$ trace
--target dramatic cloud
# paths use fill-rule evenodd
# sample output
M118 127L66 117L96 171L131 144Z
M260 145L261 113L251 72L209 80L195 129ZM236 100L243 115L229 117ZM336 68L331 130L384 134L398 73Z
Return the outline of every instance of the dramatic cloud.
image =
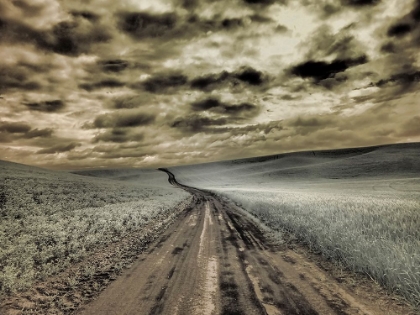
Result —
M14 122L0 121L0 142L6 143L10 143L17 140L47 138L51 137L53 133L53 129L49 128L40 129L36 128L34 129L28 124L24 122Z
M39 30L30 26L14 20L0 19L0 29L1 33L0 40L7 43L31 43L43 50L50 51L59 54L74 56L89 52L92 44L106 42L110 40L111 36L104 25L90 22L83 18L75 18L73 20L65 21L56 24L49 30Z
M122 110L117 112L108 114L104 114L99 116L95 118L93 125L97 128L104 128L127 127L134 127L147 125L151 123L155 120L155 116L147 113L134 111L130 110L126 110L124 111Z
M28 103L24 103L24 104L28 109L36 111L49 112L55 112L60 110L64 108L65 106L64 102L60 100L53 100L49 101L38 102Z
M129 65L130 64L126 61L120 59L116 59L114 60L103 60L99 62L100 65L105 72L120 72L126 69Z
M388 30L387 35L390 36L401 37L405 35L410 32L411 32L412 28L410 24L406 23L401 23L391 26Z
M59 144L52 147L46 148L47 149L42 149L36 152L38 154L51 154L67 152L72 150L81 144L73 142L72 143L64 144Z
M208 98L191 104L191 108L195 111L211 111L222 114L237 115L244 115L246 116L258 113L258 107L252 104L247 103L243 103L235 105L232 105L221 102L218 98Z
M177 17L175 14L171 13L156 15L145 12L119 12L119 18L118 25L120 29L136 39L150 38L161 37L168 34L175 29L177 22Z
M240 71L236 74L235 75L236 78L251 85L260 85L264 82L262 73L251 68L247 68L245 69Z
M271 5L277 1L275 0L242 0L246 3L252 5L259 5L266 6ZM284 2L283 0L282 2Z
M30 131L32 129L31 128L28 124L19 122L8 122L0 121L0 132L15 133L26 133Z
M372 6L374 6L380 3L381 0L341 0L342 4L345 5L357 7Z
M41 88L41 84L34 79L30 77L30 72L22 67L9 67L0 65L0 91L16 90L14 89L30 91L37 90Z
M106 142L123 143L131 141L137 141L135 142L141 141L144 139L144 135L141 133L132 133L126 128L117 128L115 129L107 130L103 133L100 134L96 136L93 140L94 143L101 142Z
M222 1L216 0L120 0L63 1L59 0L14 0L0 2L0 159L53 168L130 167L156 167L301 150L420 141L417 110L420 85L420 0L321 0L317 1L255 0Z
M415 83L420 82L420 71L415 71L417 72L405 73L401 73L392 75L391 77L387 79L383 79L376 82L376 86L382 87L383 86L390 83L392 84L396 84L406 86L406 87L410 86Z
M140 84L144 89L149 92L154 93L162 92L170 88L175 87L179 87L185 85L189 79L185 75L181 74L167 74L169 75L161 74L157 75L149 78Z
M149 104L153 101L153 97L150 95L145 94L141 94L141 95L130 96L124 97L119 97L111 101L111 108L118 109L128 109L137 108L143 105Z
M308 61L297 65L292 68L291 71L292 74L304 78L313 78L317 82L332 77L336 74L344 71L351 67L366 63L368 58L365 55L355 59L346 59L342 60L338 59L331 62L330 63L321 61Z
M30 139L34 138L38 138L38 137L42 138L46 138L51 137L51 136L53 133L53 129L49 128L41 129L39 129L35 128L37 129L33 129L26 133L25 132L24 138Z
M88 11L82 11L74 10L69 13L75 17L81 17L90 21L95 22L100 18L100 16L92 12Z
M79 87L83 89L88 91L92 91L97 89L108 88L117 88L125 86L125 83L120 81L119 80L110 78L111 79L105 79L91 84L87 83L80 84Z
M250 67L245 67L240 69L235 72L231 73L227 71L223 71L218 74L208 74L200 77L194 78L191 82L191 87L198 90L208 91L222 87L224 84L233 83L234 86L240 82L253 86L260 86L264 84L267 80L266 76L261 72Z
M222 126L228 124L228 119L224 118L215 118L205 117L198 115L191 115L184 118L177 118L171 125L171 127L181 129L185 131L194 132L198 132L202 131L206 129L206 127L213 126Z
M224 71L222 73L218 74L211 74L196 78L191 81L191 87L196 89L205 90L210 89L216 85L225 82L229 77L230 79L230 75L228 72Z

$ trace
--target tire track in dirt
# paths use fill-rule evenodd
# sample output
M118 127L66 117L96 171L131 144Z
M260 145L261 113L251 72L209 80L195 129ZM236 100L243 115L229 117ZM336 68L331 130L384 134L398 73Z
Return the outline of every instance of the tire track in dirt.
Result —
M396 307L388 308L386 312L380 303L375 304L345 287L314 263L301 255L268 239L257 223L233 203L214 194L185 186L179 186L195 196L196 204L190 211L186 212L151 246L149 252L141 255L131 269L127 270L94 301L77 312L78 315L116 314L121 315L162 314L187 315L241 315L245 314L290 315L349 315L410 314L405 310L401 311ZM169 181L177 186L174 175L169 174Z

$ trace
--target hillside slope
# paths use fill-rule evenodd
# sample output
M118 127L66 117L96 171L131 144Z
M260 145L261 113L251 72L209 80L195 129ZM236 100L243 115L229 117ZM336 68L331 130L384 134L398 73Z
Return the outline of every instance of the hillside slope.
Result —
M137 170L138 180L124 181L58 172L4 161L0 161L0 296L29 288L35 282L56 274L72 264L81 260L89 254L132 233L140 231L152 221L158 227L173 217L172 210L180 203L189 198L189 194L168 184L166 175L158 171L148 170Z
M291 153L272 156L169 168L181 184L211 191L233 200L272 229L280 233L290 233L299 240L325 257L342 264L354 271L366 274L391 290L399 293L418 306L420 295L420 143L412 143L365 148Z

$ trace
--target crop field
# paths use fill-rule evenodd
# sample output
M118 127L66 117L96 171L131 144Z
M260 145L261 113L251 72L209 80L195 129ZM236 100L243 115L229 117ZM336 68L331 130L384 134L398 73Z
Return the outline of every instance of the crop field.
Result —
M119 240L132 232L138 231L150 223L157 226L171 219L171 210L188 197L188 193L170 186L164 173L152 170L132 170L130 178L105 179L100 177L112 177L112 171L106 170L81 173L89 177L63 172L55 172L7 162L0 161L0 294L7 294L27 289L34 283L59 272L105 245Z
M289 234L326 258L357 272L365 274L390 290L398 293L419 307L420 295L420 164L418 160L420 149L419 144L366 148L343 151L321 151L297 153L261 158L239 160L170 168L180 183L208 190L233 200L275 232Z

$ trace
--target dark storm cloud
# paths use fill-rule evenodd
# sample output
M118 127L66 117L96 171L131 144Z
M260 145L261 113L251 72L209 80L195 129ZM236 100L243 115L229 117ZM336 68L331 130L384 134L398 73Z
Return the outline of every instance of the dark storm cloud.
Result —
M382 79L375 83L376 86L381 87L382 87L388 84L396 84L400 85L404 87L408 87L417 82L420 82L420 71L414 71L416 72L401 73L395 74L390 77L386 79Z
M145 104L149 103L152 99L152 97L146 94L142 94L140 95L125 97L120 97L112 100L111 108L118 109L130 109L137 108Z
M59 111L65 107L65 103L63 101L59 100L50 100L52 101L34 102L28 103L24 103L25 106L30 110L45 112L55 112Z
M125 86L126 84L116 79L110 78L111 79L106 79L93 83L84 83L79 85L79 87L87 91L92 91L97 89L108 88L117 88Z
M280 97L281 100L287 101L291 101L300 99L303 96L299 95L296 95L294 96L290 94L285 94Z
M255 13L257 14L250 15L249 18L254 22L263 24L268 23L270 23L274 21L270 18L266 16L259 14Z
M354 59L337 59L331 62L317 61L313 61L311 60L297 65L291 68L291 73L296 76L304 78L312 78L317 82L333 77L338 73L343 72L349 68L352 67L363 64L367 62L367 56L361 56Z
M380 3L382 1L380 0L341 0L341 3L344 5L355 7L361 7L374 6Z
M380 49L381 52L384 53L394 53L396 52L396 48L394 44L390 42L383 44Z
M179 73L173 73L171 74L158 74L151 77L147 79L139 84L138 83L133 85L134 88L142 87L145 90L151 93L158 93L163 92L171 88L175 88L180 87L184 85L188 82L188 78L184 75Z
M225 104L222 108L226 113L233 114L238 114L246 112L255 111L259 108L258 107L252 104L248 103L241 103L237 105L229 105Z
M70 21L63 21L53 26L51 30L41 31L15 20L8 19L0 17L0 42L13 43L19 42L28 43L32 43L41 49L59 54L74 56L89 52L92 44L106 42L111 39L110 33L104 25L87 21L84 23L80 22L81 18L75 18Z
M388 38L386 42L381 45L381 52L385 54L383 57L383 63L382 67L386 70L381 80L373 81L372 85L383 88L391 88L384 91L388 91L388 98L398 98L402 95L416 88L415 84L419 83L419 76L420 70L416 65L418 62L418 48L420 44L420 0L412 2L411 12L403 15L391 22L385 30L381 30Z
M134 127L147 125L151 123L156 119L154 115L136 111L128 110L120 111L112 113L106 114L101 115L95 118L93 125L96 128L105 128L128 127Z
M233 29L244 26L244 21L240 18L226 18L221 21L221 24L220 24L223 29L229 29L227 30Z
M245 4L253 6L260 6L264 7L265 6L269 6L275 3L283 4L287 4L287 1L285 0L242 0Z
M207 91L213 90L225 83L230 82L237 80L246 84L253 86L260 86L267 82L266 76L260 71L254 69L250 67L244 67L232 73L224 71L218 74L208 74L200 77L194 78L191 82L191 88Z
M400 38L404 37L410 33L417 33L417 36L415 34L414 43L416 45L418 45L418 40L420 36L417 31L419 30L420 26L419 24L420 20L420 1L418 0L413 2L414 5L411 11L407 14L399 18L390 26L388 28L386 33L388 37ZM415 42L417 37L417 43Z
M32 127L27 124L22 122L8 122L0 121L0 132L15 133L26 133L30 131Z
M406 23L400 23L393 25L388 29L387 34L390 37L402 37L407 34L411 32L412 28L412 27L410 24Z
M25 132L24 138L28 139L37 138L46 138L51 137L53 133L53 129L49 128L44 128L46 129L33 129L26 133Z
M274 30L276 31L274 32L281 33L285 33L289 31L289 30L286 26L282 25L277 25Z
M0 121L0 142L11 142L15 140L22 139L45 138L51 137L53 130L49 128L41 129L32 129L31 126L24 122L10 122Z
M157 37L161 37L167 34L176 28L178 17L173 13L169 13L156 15L145 12L120 12L118 15L118 26L120 29L136 39L152 38Z
M242 0L246 3L249 4L255 4L270 5L274 3L276 1L274 0Z
M193 103L191 106L193 110L198 111L203 111L218 107L224 105L217 99L213 98L209 98L198 102Z
M48 148L42 149L36 152L36 154L50 154L61 153L70 151L79 146L80 146L80 143L72 142L71 143L54 145L54 146Z
M252 68L248 67L241 70L235 74L234 75L236 78L251 85L260 85L264 83L263 73Z
M170 126L172 127L188 133L195 132L218 133L224 132L225 128L220 127L229 124L236 124L257 116L260 112L260 108L257 106L249 103L229 104L221 101L217 98L211 97L193 103L190 105L192 110L196 112L203 112L203 114L196 114L188 115L185 117L178 117Z
M350 32L351 27L346 27L337 32L334 32L331 27L325 24L323 24L313 32L308 39L301 43L301 47L306 51L305 55L307 59L315 60L318 59L323 59L327 57L332 57L335 59L345 59L356 58L364 54L367 48Z
M257 106L247 103L242 103L235 105L233 105L221 102L219 99L211 97L213 98L208 98L191 104L191 108L195 111L211 111L223 114L236 115L243 115L248 116L252 114L257 114L259 110Z
M130 141L141 141L144 139L144 135L140 133L130 133L130 131L125 128L126 129L120 128L115 128L110 130L106 130L105 132L98 135L93 139L93 143L101 142L105 142L122 143Z
M196 9L194 8L198 7L200 1L198 0L176 0L176 3L186 9Z
M153 39L166 39L189 38L199 35L205 34L210 31L215 32L224 31L228 32L237 30L245 27L250 20L253 23L270 23L271 19L260 14L252 14L248 16L239 18L235 17L223 17L217 14L209 19L202 18L195 14L192 14L186 17L179 16L175 13L153 14L149 12L119 12L117 15L117 25L120 30L131 36L134 40Z
M231 74L226 71L224 71L219 74L211 74L205 75L201 77L196 78L191 81L191 87L195 89L204 90L211 90L215 85L220 84L227 80L230 76L230 75Z
M19 66L0 66L0 91L12 89L16 89L30 91L37 90L41 88L41 84L31 79L31 72L24 68Z
M126 69L129 65L129 62L124 60L118 59L113 59L111 60L102 60L98 62L103 71L108 72L114 72L116 73L121 72Z
M332 121L328 116L310 117L298 117L297 119L289 121L287 125L292 127L313 128L318 128L329 125Z
M411 17L417 22L420 22L420 0L416 0L418 1L415 1L415 5L411 13Z

